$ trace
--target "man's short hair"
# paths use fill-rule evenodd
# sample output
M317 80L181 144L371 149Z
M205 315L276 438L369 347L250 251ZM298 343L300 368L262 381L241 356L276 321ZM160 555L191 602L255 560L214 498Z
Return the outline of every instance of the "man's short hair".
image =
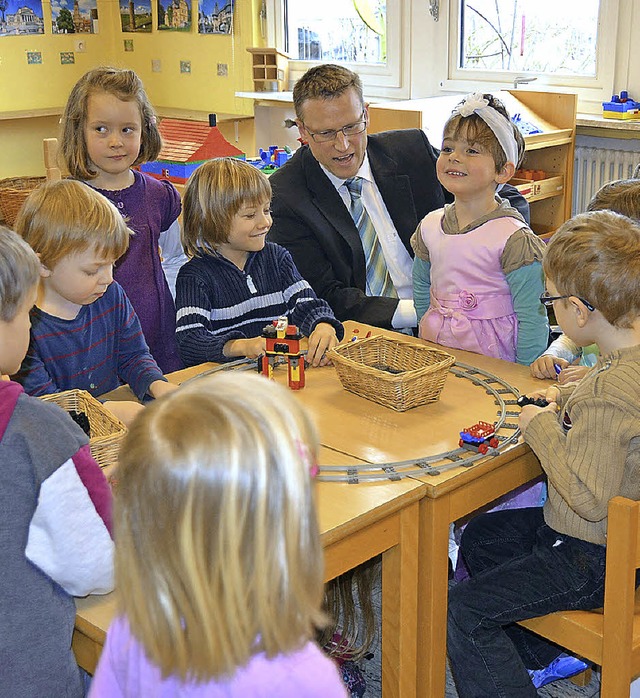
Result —
M345 67L334 64L322 64L311 68L296 82L293 91L293 101L297 118L303 121L303 106L306 101L313 99L330 99L339 97L346 91L351 88L355 89L361 103L364 107L363 89L359 75Z
M610 324L622 328L629 328L640 315L640 225L626 216L607 210L603 210L576 215L560 227L552 237L545 251L543 262L544 273L552 282L560 295L572 295L590 302Z

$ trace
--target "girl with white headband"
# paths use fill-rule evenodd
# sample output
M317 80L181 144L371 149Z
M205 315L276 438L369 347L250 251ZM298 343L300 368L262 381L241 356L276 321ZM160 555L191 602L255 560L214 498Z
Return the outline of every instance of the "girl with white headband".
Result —
M454 110L444 127L443 145L435 167L439 181L454 197L454 202L428 214L422 221L412 239L415 256L413 267L414 301L419 322L419 337L436 343L528 365L547 348L549 333L546 311L539 299L545 288L541 263L544 244L528 227L520 213L498 195L499 188L512 177L523 156L525 141L500 101L489 95L476 93L467 96ZM545 494L544 483L538 482L521 488L501 499L495 509L542 505ZM463 527L458 523L451 531L449 553L458 580L466 575L466 568L458 558L458 541Z
M549 334L546 311L538 299L545 289L541 265L543 243L527 226L521 215L499 196L498 191L513 176L523 157L525 141L500 101L487 94L474 93L466 97L455 109L445 125L442 149L436 167L439 181L454 197L455 202L428 214L422 221L412 239L416 257L414 263L414 300L419 321L419 337L441 344L528 365L547 347Z

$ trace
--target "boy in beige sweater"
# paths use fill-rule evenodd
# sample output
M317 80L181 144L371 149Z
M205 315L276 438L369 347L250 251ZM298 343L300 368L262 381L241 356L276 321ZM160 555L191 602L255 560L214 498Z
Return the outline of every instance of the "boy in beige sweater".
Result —
M453 674L460 698L471 696L535 697L539 686L580 671L587 665L513 623L559 610L597 608L603 605L608 501L618 495L640 500L640 225L608 210L577 215L562 226L549 242L543 262L547 291L540 300L554 307L555 315L564 332L579 346L597 343L602 353L595 368L577 385L552 387L541 394L550 404L546 407L525 406L519 418L524 438L537 455L548 478L549 497L543 508L510 510L482 515L471 521L462 537L461 552L472 576L452 589L449 598L448 648Z

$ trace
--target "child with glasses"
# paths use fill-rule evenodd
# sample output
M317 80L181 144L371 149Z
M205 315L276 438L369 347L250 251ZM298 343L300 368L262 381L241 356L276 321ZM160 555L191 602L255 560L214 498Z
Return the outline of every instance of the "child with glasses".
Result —
M265 353L266 341L262 334L265 325L284 315L309 338L307 358L312 366L326 365L326 354L343 335L343 329L326 302L317 297L309 285L300 275L289 253L279 245L265 241L271 225L271 188L267 177L251 165L235 158L218 158L205 163L194 172L187 183L184 196L183 243L190 260L180 270L177 281L177 340L182 358L188 366L210 361L223 362L236 357L258 358Z
M543 261L548 294L561 328L578 345L597 343L601 353L595 368L578 384L554 386L533 396L547 399L548 407L524 406L519 421L524 438L539 459L548 480L549 497L542 508L521 509L482 514L471 521L462 535L461 553L472 576L449 592L448 652L459 697L503 695L534 698L540 685L580 672L588 665L514 623L560 610L597 608L603 605L608 501L617 495L640 500L640 224L609 210L577 215L562 226L548 244Z
M560 384L577 381L584 377L597 362L599 351L596 345L581 347L575 344L565 333L550 344L546 351L531 364L531 374L537 378L556 378ZM605 184L593 197L588 206L588 211L611 210L640 222L640 179L622 179ZM547 305L551 304L550 299L544 299Z
M443 145L436 166L439 181L454 197L454 203L427 214L411 240L416 254L413 267L414 300L419 321L419 337L436 343L528 365L547 347L548 325L546 314L538 299L543 288L541 265L544 244L528 227L522 216L498 195L500 189L513 175L523 156L525 141L500 101L489 95L474 93L466 97L456 108L444 127Z
M323 595L323 556L315 508L313 480L319 443L312 421L288 390L255 374L238 372L201 378L148 408L135 421L121 447L118 495L115 502L116 572L120 616L112 623L91 688L90 698L158 696L285 698L346 698L347 694L336 667L313 640L316 630L327 622L321 607Z

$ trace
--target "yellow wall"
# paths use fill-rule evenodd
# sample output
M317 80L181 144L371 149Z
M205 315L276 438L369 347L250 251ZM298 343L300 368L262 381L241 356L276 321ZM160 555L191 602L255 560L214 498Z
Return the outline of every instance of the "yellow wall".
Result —
M0 37L0 178L45 174L42 159L42 138L56 136L59 115L73 85L84 72L98 65L109 64L133 69L141 76L152 102L162 116L163 110L182 111L191 118L203 118L212 111L220 115L252 115L252 102L234 97L236 91L252 90L251 57L245 47L260 45L258 12L260 0L235 0L233 35L198 35L193 21L191 33L173 32L121 33L118 0L98 0L99 30L97 34L51 35L51 4L45 0L44 5L45 35ZM43 61L42 65L27 65L26 51L41 51ZM60 65L60 51L74 51L75 65ZM218 77L218 63L228 64L228 77ZM191 72L182 74L179 61L191 61ZM124 52L124 38L133 40L134 52ZM161 72L155 74L151 69L154 58L161 60ZM230 123L223 126L224 135L233 134L235 125ZM82 54L75 50L78 39L84 41L86 49ZM247 132L246 122L241 122L241 136ZM194 2L192 16L197 18L197 2Z

